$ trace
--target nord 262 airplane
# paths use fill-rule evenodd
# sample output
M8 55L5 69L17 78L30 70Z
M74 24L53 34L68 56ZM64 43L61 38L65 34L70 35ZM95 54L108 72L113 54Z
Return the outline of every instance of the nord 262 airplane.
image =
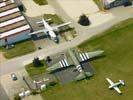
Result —
M44 25L44 29L40 30L34 32L29 34L30 35L39 34L37 33L42 33L42 32L46 35L48 35L51 39L52 40L56 43L60 42L59 41L59 40L55 32L58 30L59 30L60 27L66 26L72 23L70 22L65 23L55 26L51 26L46 22L52 20L50 19L44 20L42 17L42 21L36 23L39 24L43 24Z
M110 84L109 89L113 89L112 88L118 92L119 94L123 94L122 93L118 87L120 85L125 85L124 81L122 80L118 80L120 81L116 83L112 82L109 78L106 78L106 79L109 83Z

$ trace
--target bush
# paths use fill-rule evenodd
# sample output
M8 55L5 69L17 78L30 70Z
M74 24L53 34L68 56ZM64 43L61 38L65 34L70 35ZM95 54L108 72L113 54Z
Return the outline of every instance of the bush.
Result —
M31 94L34 95L38 94L38 91L34 89L35 90L32 90Z
M90 22L87 16L83 14L83 15L80 16L78 23L81 25L86 26L90 25Z
M14 100L20 100L22 99L18 96L20 95L15 95L14 98Z
M33 65L34 67L38 67L42 65L42 64L38 57L35 57L33 60Z
M58 83L57 82L53 81L49 83L49 86L54 86Z

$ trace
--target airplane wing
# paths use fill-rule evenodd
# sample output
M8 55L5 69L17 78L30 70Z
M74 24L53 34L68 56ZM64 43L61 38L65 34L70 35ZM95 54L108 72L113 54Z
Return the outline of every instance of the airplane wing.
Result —
M116 90L120 95L122 93L118 87L116 86L114 86L113 89ZM111 85L115 84L108 78L105 79L111 84L109 85Z
M86 77L91 77L93 74L90 72L85 72Z
M29 35L34 35L35 34L42 33L42 32L46 34L47 32L47 30L45 29L41 29L43 30L34 31L36 32L29 33Z
M84 72L84 71L80 73L76 76L75 80L78 81L82 80L88 77L91 77L93 74L89 72Z
M36 22L36 24L43 24L43 20L41 21ZM51 19L47 19L45 20L46 22L51 21ZM43 19L43 18L42 17L42 19Z
M86 53L88 52L84 53L82 53L76 52L76 55L79 61L82 62L90 59L101 55L104 51L102 50L97 50L99 51L90 52Z
M115 84L108 78L105 79L109 82L110 86L111 85Z
M79 73L76 77L75 80L78 81L85 79L86 77L84 72Z
M122 93L118 87L113 87L114 91L115 89L120 95Z
M71 66L72 65L73 65L72 61L69 59L65 59L65 58L61 60L55 64L50 67L49 66L46 70L51 73L52 72L59 69Z
M71 22L66 22L68 23L64 23L56 26L51 27L54 29L52 30L55 30L61 27L71 24Z

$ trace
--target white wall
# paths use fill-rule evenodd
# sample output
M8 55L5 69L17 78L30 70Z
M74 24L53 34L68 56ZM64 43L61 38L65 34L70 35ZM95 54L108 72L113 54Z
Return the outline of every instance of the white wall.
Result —
M7 37L8 43L10 44L23 40L30 38L31 37L27 34L30 33L30 30L19 34L13 35L9 37ZM0 46L6 45L5 44L5 40L4 39L0 39Z

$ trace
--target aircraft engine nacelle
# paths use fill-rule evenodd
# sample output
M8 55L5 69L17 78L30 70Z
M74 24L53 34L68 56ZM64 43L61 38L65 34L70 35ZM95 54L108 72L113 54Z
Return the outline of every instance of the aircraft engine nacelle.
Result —
M123 85L125 85L125 82L123 80L119 80L119 82Z

